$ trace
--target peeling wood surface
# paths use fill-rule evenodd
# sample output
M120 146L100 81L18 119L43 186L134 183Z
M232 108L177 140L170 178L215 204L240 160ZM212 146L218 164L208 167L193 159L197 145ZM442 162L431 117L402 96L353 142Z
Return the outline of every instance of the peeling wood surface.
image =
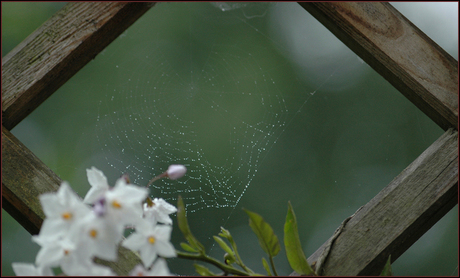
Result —
M335 240L324 266L322 275L331 276L379 275L390 253L393 262L438 221L458 203L458 132L453 129L449 129L376 196L368 203L358 210L354 216L347 222L341 234ZM316 262L321 255L330 238L313 254L307 259L311 264Z
M151 7L154 3L108 2L73 2L66 5L51 18L2 59L2 125L10 130L29 114L109 44L130 26Z
M445 130L451 127L457 129L458 121L458 62L402 15L388 3L372 2L323 2L319 3L307 2L298 3L310 13L352 50L372 67L420 109L441 127Z

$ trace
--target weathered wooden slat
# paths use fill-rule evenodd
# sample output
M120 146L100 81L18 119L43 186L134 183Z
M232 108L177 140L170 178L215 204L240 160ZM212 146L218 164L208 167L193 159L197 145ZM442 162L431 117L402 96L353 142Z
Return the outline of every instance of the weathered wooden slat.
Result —
M393 261L406 251L412 244L458 203L458 132L450 128L377 195L368 203L361 208L346 224L341 234L337 237L323 266L323 275L331 276L379 275L390 253ZM331 239L329 239L307 260L314 265Z
M12 216L31 234L38 234L40 228L44 218L44 215L38 198L39 194L56 191L61 181L59 177L44 164L29 150L4 127L2 125L2 207Z
M48 192L53 192L57 190L62 180L14 136L6 128L2 126L2 208L12 216L30 233L33 235L38 233L45 217L38 198L39 195ZM119 275L128 275L135 265L141 263L140 259L133 253L125 248L119 247L118 254L119 260L115 263L98 260L99 263L109 266Z
M154 3L108 2L72 2L64 7L2 59L2 123L9 131L29 114L117 37L131 25L151 7Z
M41 193L56 191L61 181L57 175L44 164L18 140L8 131L28 115L80 69L93 58L149 9L155 3L102 3L71 3L67 5L2 59L2 200L2 207L11 215L28 231L32 234L38 233L44 218L38 198ZM99 260L98 262L111 267L119 275L128 275L130 270L136 265L141 263L139 257L126 248L120 247L118 251L118 259L116 263Z
M457 129L458 121L458 62L447 53L401 14L388 3L372 2L323 2L319 3L307 2L298 3L326 27L353 51L365 61L443 129L446 130L451 127Z

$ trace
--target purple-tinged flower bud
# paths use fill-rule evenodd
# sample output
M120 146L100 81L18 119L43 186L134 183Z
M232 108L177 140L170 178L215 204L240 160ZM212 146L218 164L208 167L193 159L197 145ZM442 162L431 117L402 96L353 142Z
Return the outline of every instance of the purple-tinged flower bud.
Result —
M166 172L169 179L174 180L178 179L184 176L187 170L187 169L184 165L180 165L174 164L169 166L167 171Z

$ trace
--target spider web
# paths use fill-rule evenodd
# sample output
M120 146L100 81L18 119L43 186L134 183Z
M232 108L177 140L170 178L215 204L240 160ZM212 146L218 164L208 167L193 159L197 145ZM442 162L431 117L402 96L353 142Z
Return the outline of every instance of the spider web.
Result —
M164 172L170 164L184 164L188 169L187 176L176 181L164 179L156 182L151 186L151 193L172 202L180 195L184 198L188 212L194 212L207 208L235 208L257 174L259 166L293 119L300 113L309 100L327 83L329 87L333 87L335 74L343 69L317 62L337 57L332 55L327 58L313 55L315 46L310 44L312 57L307 57L310 69L301 68L289 55L294 51L284 44L280 28L273 26L282 19L269 15L273 8L280 10L280 5L263 3L227 4L168 4L156 5L150 15L143 17L138 24L145 27L134 26L103 54L111 79L106 82L105 97L100 100L96 128L98 141L106 155L107 164L121 173L129 173L132 183L144 185L154 176ZM318 65L313 73L310 66L315 60ZM180 16L168 14L171 10L176 11ZM320 80L311 80L320 75Z

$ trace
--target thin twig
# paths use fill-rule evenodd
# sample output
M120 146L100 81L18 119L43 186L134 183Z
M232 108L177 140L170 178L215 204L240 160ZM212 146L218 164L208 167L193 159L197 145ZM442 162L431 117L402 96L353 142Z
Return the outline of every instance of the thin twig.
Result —
M242 276L250 276L250 274L246 272L236 269L234 267L224 264L217 260L207 255L198 253L188 253L175 250L179 258L191 259L196 260L203 261L212 264L217 267L224 271L224 272L228 274L232 274Z
M146 187L148 187L155 181L167 176L167 172L163 172L165 173L159 175L155 177L150 180Z

